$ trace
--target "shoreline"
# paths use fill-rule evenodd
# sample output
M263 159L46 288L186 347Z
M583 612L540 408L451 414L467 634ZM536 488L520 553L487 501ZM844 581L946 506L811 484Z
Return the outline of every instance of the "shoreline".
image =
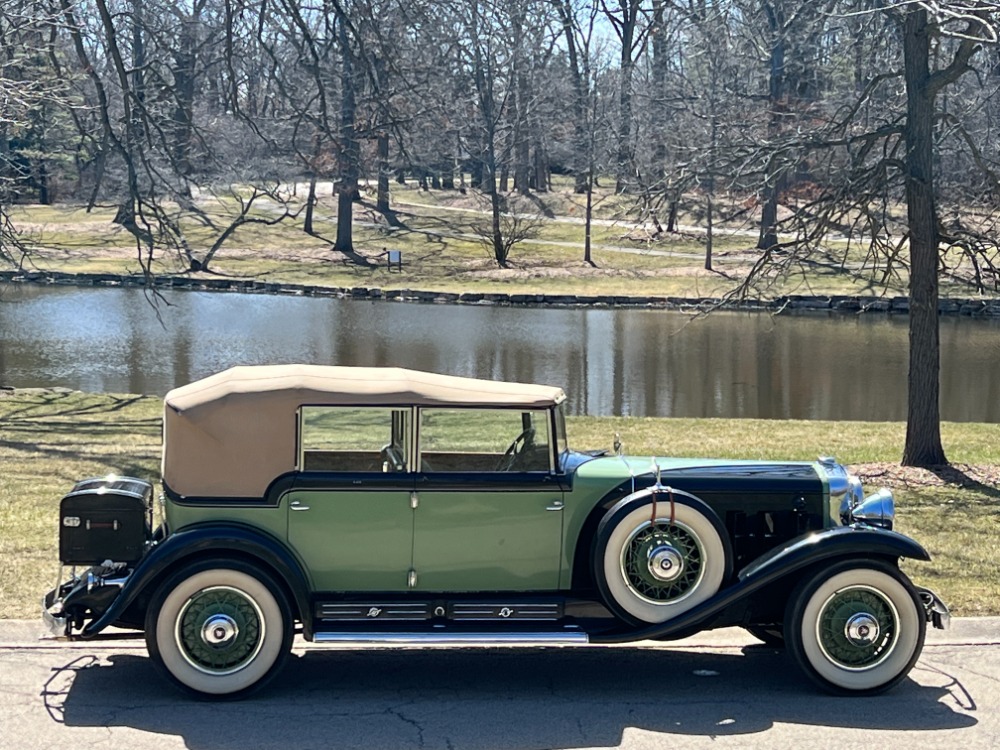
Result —
M616 308L662 310L696 313L718 310L773 313L876 313L892 315L909 315L909 299L902 296L889 297L848 295L787 295L768 300L726 301L720 298L693 298L666 296L626 296L465 292L444 292L408 289L387 290L377 287L338 287L228 278L198 278L171 275L155 277L152 288L252 294L284 295L430 304L446 304L548 308ZM42 271L0 270L0 283L89 287L146 287L144 276L134 274L78 273ZM1000 298L940 298L938 307L939 315L1000 319Z

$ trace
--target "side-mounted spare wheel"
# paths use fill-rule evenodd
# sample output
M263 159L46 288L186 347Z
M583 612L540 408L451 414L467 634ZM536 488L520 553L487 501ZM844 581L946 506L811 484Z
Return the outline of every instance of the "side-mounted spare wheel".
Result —
M239 698L261 686L276 674L290 651L294 633L290 608L285 594L269 575L252 565L235 561L207 560L188 566L166 580L158 589L146 614L145 633L148 651L158 669L183 690L207 698Z
M785 620L785 636L789 652L810 679L829 692L854 695L875 694L889 689L905 678L920 655L926 632L926 617L918 595L910 580L893 565L871 562L844 561L803 580L793 592L788 602Z
M730 556L725 527L707 505L686 493L659 491L654 493L646 491L639 495L624 499L609 510L598 526L594 551L594 575L605 604L619 617L634 624L662 623L691 609L716 593L730 569Z

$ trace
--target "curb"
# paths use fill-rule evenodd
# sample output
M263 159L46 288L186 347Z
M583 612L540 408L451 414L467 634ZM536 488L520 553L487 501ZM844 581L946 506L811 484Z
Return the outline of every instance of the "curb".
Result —
M719 309L776 313L874 313L909 315L908 297L891 297L835 295L825 296L787 295L770 300L649 296L607 296L491 293L460 293L405 289L388 290L372 287L336 287L272 282L244 279L200 279L183 276L157 276L147 281L143 275L83 273L75 274L50 271L9 271L0 271L0 283L73 286L130 287L283 295L438 304L456 304L486 306L516 306L550 308L619 308L669 310L696 313ZM939 300L939 315L991 318L1000 318L1000 299L944 298Z

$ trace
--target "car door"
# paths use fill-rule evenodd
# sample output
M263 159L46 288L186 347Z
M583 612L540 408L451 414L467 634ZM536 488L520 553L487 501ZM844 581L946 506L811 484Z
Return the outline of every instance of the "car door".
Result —
M407 591L412 557L413 519L412 497L414 474L409 469L411 410L380 407L305 407L300 410L300 469L291 492L287 495L288 541L306 567L316 591L357 592Z
M535 591L559 589L564 491L553 469L550 416L547 410L471 409L422 408L419 427L420 469L416 479L413 548L413 589L420 591Z

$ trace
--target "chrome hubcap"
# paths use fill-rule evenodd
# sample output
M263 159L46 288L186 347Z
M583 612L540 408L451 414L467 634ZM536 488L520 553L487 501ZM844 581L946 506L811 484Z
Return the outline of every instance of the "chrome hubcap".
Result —
M677 602L689 595L696 589L704 574L703 553L700 543L692 531L680 522L668 523L657 520L654 524L646 521L633 531L622 547L620 561L620 570L625 583L635 594L645 601L657 605Z
M875 586L853 585L840 589L832 594L819 610L816 625L817 644L827 659L834 665L840 668L853 671L862 671L875 668L884 663L894 651L900 635L900 616L890 597Z
M231 674L247 666L256 658L264 644L266 624L262 610L255 600L244 591L230 586L215 586L202 589L193 594L177 614L174 629L175 640L180 653L190 666L203 673L216 676Z
M684 559L682 554L671 545L663 545L651 549L648 554L648 568L651 575L655 578L662 581L673 581L682 575L684 571Z
M239 633L239 628L235 620L227 615L221 614L216 614L206 620L202 628L201 637L205 644L212 646L217 646L225 644L231 641L237 637Z
M866 646L875 642L878 638L880 631L879 625L877 620L873 615L863 612L855 615L848 619L845 625L845 637L853 644L859 646Z

